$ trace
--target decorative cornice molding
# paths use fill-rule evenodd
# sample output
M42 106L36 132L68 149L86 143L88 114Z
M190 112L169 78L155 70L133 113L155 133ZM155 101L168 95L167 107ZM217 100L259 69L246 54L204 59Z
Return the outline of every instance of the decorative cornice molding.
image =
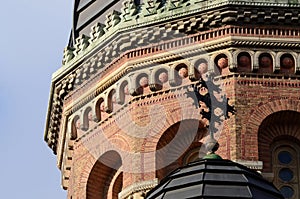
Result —
M173 60L177 58L180 59L183 57L188 57L193 56L200 53L204 51L209 52L220 49L228 48L232 46L239 46L243 47L246 45L251 46L256 48L260 46L273 46L280 47L284 48L292 46L299 46L299 43L294 43L286 45L290 43L277 42L250 41L246 41L247 37L243 37L239 36L235 38L234 36L222 38L219 40L215 40L209 41L214 38L209 36L207 42L202 44L200 49L196 46L189 46L189 43L186 48L182 48L175 50L169 51L173 53L164 52L155 55L155 56L141 57L137 59L139 57L131 57L138 60L134 65L133 63L129 68L125 68L118 70L114 78L110 78L106 81L102 81L98 80L102 84L98 85L87 94L84 97L77 100L76 104L72 109L70 113L77 110L81 107L87 103L97 95L102 92L113 84L119 79L131 71L137 70L146 66L150 66L154 64L161 63L165 63ZM74 88L74 84L79 73L70 76L55 87L55 93L56 93L53 97L53 105L50 114L48 126L45 133L45 139L50 147L55 151L57 143L59 129L62 110L63 102L70 93L70 91L74 91L74 89L81 89L79 88ZM83 78L86 83L82 86L87 86L88 82L96 82L97 76L93 76L87 74L85 78ZM134 51L129 51L125 56L128 61L129 54ZM208 32L205 34L210 35L218 36L210 33L213 32ZM86 77L87 78L91 78L89 77L93 77L95 78L87 81ZM230 27L226 27L231 30L236 31ZM97 77L101 77L99 75L102 71L99 72ZM193 40L197 42L197 38ZM155 46L151 48L156 48ZM202 36L198 35L200 37Z
M92 27L91 36L93 39L89 40L89 45L93 48L87 48L86 51L92 50L96 45L92 42L101 43L108 39L114 34L144 27L150 27L158 23L163 24L170 20L175 21L183 17L195 16L195 22L199 23L200 21L199 27L205 27L230 24L237 22L237 21L247 23L258 24L256 23L276 24L276 23L285 25L292 24L299 24L299 11L295 10L277 10L273 7L279 7L292 9L295 8L300 8L300 3L296 4L279 3L271 2L260 2L238 1L201 1L189 0L184 3L177 1L168 1L166 6L177 4L176 11L167 9L159 3L160 2L143 5L140 13L134 11L134 5L133 8L133 14L126 20L123 18L130 12L126 6L122 8L122 14L112 11L107 18L106 25L99 27L99 23ZM63 64L65 64L72 59L70 55L71 49L65 52ZM84 45L80 45L80 40L76 39L76 43L75 46L82 46L77 51L83 51L87 47ZM239 8L235 7L230 7L232 5L243 6ZM214 11L210 11L213 9L218 9L218 12ZM73 54L77 55L76 50ZM119 20L121 16L123 20ZM185 22L185 26L189 26ZM132 2L128 1L129 5ZM228 7L225 10L224 7ZM123 4L127 6L128 4Z
M265 47L288 48L292 48L299 49L300 43L294 40L300 37L300 29L290 29L272 26L274 28L263 27L252 27L251 23L261 23L261 21L271 24L277 22L291 24L300 24L299 16L300 11L295 9L293 10L267 12L268 7L264 7L265 13L258 13L258 9L262 9L262 7L220 7L218 3L213 5L218 5L217 11L213 10L206 12L202 12L198 10L196 15L190 15L186 14L184 18L179 19L179 15L174 14L173 21L168 21L162 16L161 21L154 17L153 22L150 20L149 24L143 24L134 25L135 20L129 21L127 25L117 25L107 30L112 34L104 34L105 31L103 26L96 23L91 38L84 36L79 37L74 48L66 48L64 59L65 65L53 75L53 79L50 97L49 110L46 123L45 136L45 140L55 153L60 125L60 120L62 112L63 102L70 92L80 88L77 86L84 82L85 85L100 74L105 74L113 65L117 65L125 61L137 59L160 53L163 54L163 51L172 51L177 48L187 47L188 45L205 44L201 49L208 52L231 46ZM195 50L186 50L186 52L182 52L175 55L169 55L150 61L135 65L135 67L144 67L147 65L155 63L164 63L179 56L186 57L198 52ZM116 77L104 83L101 87L97 89L97 93L101 92L115 82L129 71L121 72ZM232 38L227 41L216 44L211 44L211 42L225 37ZM237 23L244 23L246 27L232 26L225 26L226 24ZM241 1L225 1L221 4L228 5ZM145 26L150 25L151 28L147 28L142 31L137 29ZM184 12L197 12L188 8ZM142 50L147 50L148 54L143 54ZM88 96L87 99L91 99L95 94ZM288 8L300 7L298 4ZM205 31L205 28L213 28L209 31ZM128 33L129 28L133 28L132 32ZM274 37L281 38L277 41ZM271 37L267 41L267 35ZM81 106L86 102L82 102ZM155 45L151 44L152 41Z

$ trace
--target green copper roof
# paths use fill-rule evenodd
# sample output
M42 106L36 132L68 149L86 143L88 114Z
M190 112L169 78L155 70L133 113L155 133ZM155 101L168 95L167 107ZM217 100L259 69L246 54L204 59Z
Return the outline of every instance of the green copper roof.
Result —
M212 153L213 154L208 154L203 157L202 159L222 159L222 157L216 154Z

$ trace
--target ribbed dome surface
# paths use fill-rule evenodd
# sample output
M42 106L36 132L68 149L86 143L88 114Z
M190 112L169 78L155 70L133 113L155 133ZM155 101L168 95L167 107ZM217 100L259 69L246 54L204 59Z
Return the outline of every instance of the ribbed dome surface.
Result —
M228 160L223 160L208 159L202 160L190 164L184 167L177 169L160 182L161 183L147 194L146 199L172 199L195 198L199 199L203 198L235 198L244 199L248 198L257 199L283 199L283 197L273 184L263 179L261 175L254 171L244 166Z

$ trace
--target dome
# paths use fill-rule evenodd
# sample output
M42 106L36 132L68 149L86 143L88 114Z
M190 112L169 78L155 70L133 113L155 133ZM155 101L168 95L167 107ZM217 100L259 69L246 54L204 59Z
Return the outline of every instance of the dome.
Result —
M203 198L230 198L249 199L247 198L256 199L283 199L283 197L273 184L267 181L258 173L242 165L228 160L216 159L203 159L176 170L161 181L161 183L147 194L146 199L164 199Z

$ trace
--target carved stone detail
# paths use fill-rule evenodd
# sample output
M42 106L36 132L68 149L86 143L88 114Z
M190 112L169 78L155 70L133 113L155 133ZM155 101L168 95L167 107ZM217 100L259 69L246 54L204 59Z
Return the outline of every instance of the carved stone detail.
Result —
M126 21L125 22L133 20L133 18L136 14L137 16L138 11L138 7L135 2L134 0L127 0L123 2L123 5L121 17L120 17L122 21Z
M105 23L105 32L109 31L112 27L114 27L121 21L120 17L121 13L117 11L114 10L107 15L107 19Z
M76 39L74 54L76 55L80 54L88 47L90 43L89 42L90 37L89 37L85 35L82 35Z
M250 8L244 5L252 3L235 1L230 3L241 5L238 10L218 10L214 13L210 12L205 13L200 11L191 17L180 21L175 20L166 22L162 22L160 26L156 26L151 28L147 28L142 31L140 29L130 33L126 32L117 35L119 41L104 42L106 47L105 49L98 46L99 51L83 64L69 67L75 68L66 78L55 83L56 87L53 88L53 92L52 103L59 101L60 109L62 108L64 99L71 91L78 89L77 85L81 85L83 81L87 80L95 75L104 71L110 66L109 62L118 57L126 57L130 58L139 57L150 55L152 53L165 51L175 48L170 44L162 44L167 40L174 38L182 39L179 33L183 32L188 34L197 32L198 35L192 36L183 42L187 45L199 42L204 43L208 41L228 35L238 35L243 38L230 41L223 42L217 45L204 46L202 50L208 52L230 46L245 46L258 48L266 46L289 50L299 48L300 44L296 42L272 40L265 41L251 40L245 40L244 38L250 35L257 36L264 36L271 35L274 37L284 35L291 39L299 37L300 34L298 29L291 30L282 28L274 30L266 28L248 28L240 29L234 26L227 28L226 24L233 24L232 20L222 20L226 17L236 17L235 23L255 24L259 23L262 18L271 25L278 22L283 23L287 23L287 25L296 25L300 23L299 16L299 12L296 8L300 5L291 5L290 11L284 11L266 10L263 12L257 8ZM68 47L65 51L63 61L65 65L78 55L83 53L91 43L102 38L100 34L104 34L103 25L94 26L92 38L82 35L76 39L75 49ZM56 151L57 138L60 122L61 113L55 113L54 105L50 105L52 106L48 116L49 123L45 138L51 148ZM109 29L116 25L120 21L119 14L114 15L116 16L111 15L110 20L107 21ZM299 64L300 60L299 52L297 55L293 55L295 59L296 73L300 72ZM210 28L221 25L224 29L215 30L205 32L206 28ZM170 58L161 58L152 62L161 63L167 62ZM255 63L256 59L253 59L253 69L258 68ZM134 49L138 46L142 46L142 50ZM151 90L156 90L153 86L150 81ZM162 45L153 45L159 41ZM145 46L152 43L152 47ZM278 62L275 67L278 69ZM121 53L126 51L126 55Z
M101 37L105 34L104 27L105 29L105 25L100 23L98 23L92 27L91 30L91 35L90 33L91 38L90 39L90 43L92 43L99 39Z
M63 65L65 64L71 60L72 60L75 55L74 54L74 50L76 50L72 47L68 46L67 47L66 46L64 50L62 63Z
M152 15L154 15L160 12L160 10L159 10L163 5L162 1L158 0L147 0L142 7L142 15L145 17Z

